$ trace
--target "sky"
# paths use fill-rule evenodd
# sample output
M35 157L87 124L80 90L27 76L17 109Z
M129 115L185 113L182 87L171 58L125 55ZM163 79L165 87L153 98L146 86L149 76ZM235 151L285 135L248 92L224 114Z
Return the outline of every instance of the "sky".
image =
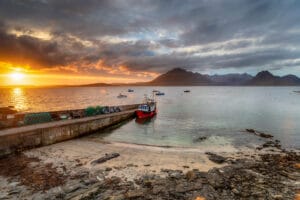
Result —
M83 84L100 82L113 83L123 83L148 81L169 70L180 67L195 72L211 74L242 73L246 72L253 75L262 70L268 70L277 75L294 74L300 77L300 0L160 0L61 0L0 0L0 85L27 84L40 85Z

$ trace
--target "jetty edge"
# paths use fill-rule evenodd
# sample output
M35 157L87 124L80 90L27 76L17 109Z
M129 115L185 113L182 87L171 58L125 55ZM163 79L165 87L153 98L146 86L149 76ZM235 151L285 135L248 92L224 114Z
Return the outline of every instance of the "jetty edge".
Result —
M49 145L60 142L68 140L89 134L117 124L121 122L134 117L135 116L135 112L140 104L134 104L130 105L126 105L118 106L121 110L121 112L112 113L93 116L75 119L55 121L51 122L37 124L11 128L0 130L0 158L4 157L11 154L20 152L24 150Z

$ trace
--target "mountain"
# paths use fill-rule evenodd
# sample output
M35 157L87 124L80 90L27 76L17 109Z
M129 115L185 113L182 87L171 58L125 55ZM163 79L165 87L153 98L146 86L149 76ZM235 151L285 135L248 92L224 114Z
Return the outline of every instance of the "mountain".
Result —
M168 73L163 74L156 78L152 81L148 82L147 86L148 85L163 85L170 86L189 85L195 85L193 86L200 85L211 85L214 83L210 79L208 75L203 75L199 73L194 73L180 68L176 68L172 70L167 72Z
M271 73L268 71L261 71L254 77L245 84L247 85L266 86L283 86L296 85L300 85L300 80L297 76L293 75L288 75L280 77L281 76L275 76Z
M210 79L217 85L242 85L246 83L253 78L252 76L246 73L242 74L238 74L236 73L234 74L218 75L214 75L210 76Z
M288 75L281 77L282 82L285 82L286 85L300 85L300 78L294 75Z
M264 86L283 86L296 85L300 85L300 78L294 75L288 75L280 77L281 76L275 76L268 71L261 71L254 77L246 73L242 74L211 75L211 76L203 74L190 72L180 68L175 68L159 76L152 81L142 84L143 85L153 85L170 86L191 85L189 86L212 85L236 85L244 86L242 85Z

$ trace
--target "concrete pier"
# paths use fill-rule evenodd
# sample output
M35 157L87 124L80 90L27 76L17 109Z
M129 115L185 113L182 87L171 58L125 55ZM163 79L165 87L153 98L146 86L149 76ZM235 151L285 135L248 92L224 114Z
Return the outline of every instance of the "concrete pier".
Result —
M105 128L116 124L129 118L134 116L134 113L138 105L128 105L122 107L122 112L107 114L99 115L91 117L87 117L78 119L66 120L52 122L32 125L2 130L0 132L0 157L27 149L48 145L71 139L91 133Z

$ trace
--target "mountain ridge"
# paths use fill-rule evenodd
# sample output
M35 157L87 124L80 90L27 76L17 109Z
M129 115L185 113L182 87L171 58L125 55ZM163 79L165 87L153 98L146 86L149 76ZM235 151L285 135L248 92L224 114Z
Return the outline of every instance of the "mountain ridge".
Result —
M191 72L181 68L175 68L159 76L153 80L143 85L178 86L182 85L199 86L203 85L210 86L255 86L287 86L300 85L300 78L296 76L291 74L283 76L274 76L271 72L267 71L263 71L259 72L254 76L252 76L246 73L239 74L239 73L232 74L218 75L219 74L211 75L203 74L195 72Z

